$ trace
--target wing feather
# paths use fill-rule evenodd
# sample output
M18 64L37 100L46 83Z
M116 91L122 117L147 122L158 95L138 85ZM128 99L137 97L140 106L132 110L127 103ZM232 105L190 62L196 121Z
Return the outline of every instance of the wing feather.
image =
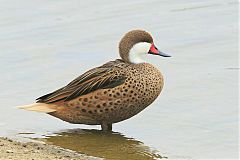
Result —
M99 67L90 70L75 79L67 85L64 87L57 90L53 92L40 97L36 99L38 104L39 103L52 103L60 101L68 101L78 97L100 89L113 88L124 83L126 79L126 76L124 72L118 72L130 65L126 63L121 60L118 59L114 61L111 61Z

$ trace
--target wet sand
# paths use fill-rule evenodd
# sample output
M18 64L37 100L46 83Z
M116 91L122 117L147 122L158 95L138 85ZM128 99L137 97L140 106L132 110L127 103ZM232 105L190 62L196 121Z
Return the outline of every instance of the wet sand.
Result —
M91 158L69 150L63 149L59 147L54 146L41 143L33 142L18 142L8 138L0 138L0 160L48 160L46 159L53 160L93 160L97 158Z

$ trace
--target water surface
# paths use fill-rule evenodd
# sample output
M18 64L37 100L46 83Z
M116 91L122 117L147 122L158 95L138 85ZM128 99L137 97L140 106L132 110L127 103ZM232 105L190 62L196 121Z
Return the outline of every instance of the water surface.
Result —
M73 129L69 130L63 131L59 133L54 133L57 135L52 136L48 136L43 140L47 143L56 145L65 148L77 151L91 156L98 157L111 160L125 159L138 160L147 160L162 159L167 158L160 155L158 150L154 150L147 146L142 142L125 136L120 133L116 132L105 132L97 130L91 130Z
M237 9L238 5L237 1L229 0L196 1L192 0L147 0L129 1L125 0L120 2L91 0L86 2L74 0L66 1L53 0L29 1L0 0L0 71L1 77L0 81L1 87L0 97L1 101L0 110L0 135L36 138L42 138L49 143L72 149L89 155L111 159L122 156L136 157L140 159L158 159L162 157L188 159L217 159L222 158L233 159L238 157L238 68L237 41ZM142 28L151 32L155 40L155 44L163 51L171 54L173 58L154 57L150 56L146 59L160 69L165 78L165 85L160 97L149 107L129 120L113 125L114 132L106 135L98 131L88 129L99 129L99 126L74 125L62 121L48 115L25 111L16 109L15 106L33 103L35 98L52 91L63 86L87 70L111 60L118 58L117 44L121 36L126 32L135 28ZM33 134L17 134L19 133L35 133Z

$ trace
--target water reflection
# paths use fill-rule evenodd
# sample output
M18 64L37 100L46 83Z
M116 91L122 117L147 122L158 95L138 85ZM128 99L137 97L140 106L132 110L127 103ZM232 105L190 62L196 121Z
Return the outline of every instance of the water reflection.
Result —
M97 130L88 130L75 129L64 131L60 133L55 133L58 135L53 136L49 136L43 140L48 143L53 144L58 146L76 151L92 156L97 157L104 158L108 160L123 160L127 159L136 160L154 160L163 158L167 157L163 157L157 153L159 151L154 150L147 146L143 144L143 142L136 140L132 138L128 138L121 134L116 132L108 132L108 133Z

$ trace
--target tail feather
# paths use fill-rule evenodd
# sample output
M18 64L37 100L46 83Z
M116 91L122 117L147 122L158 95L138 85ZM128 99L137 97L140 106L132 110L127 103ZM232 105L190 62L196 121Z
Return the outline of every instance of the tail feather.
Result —
M35 103L33 104L21 106L19 106L16 108L23 109L31 111L41 112L46 113L50 113L56 111L56 110L52 108L56 106L57 105L51 104L39 103Z

